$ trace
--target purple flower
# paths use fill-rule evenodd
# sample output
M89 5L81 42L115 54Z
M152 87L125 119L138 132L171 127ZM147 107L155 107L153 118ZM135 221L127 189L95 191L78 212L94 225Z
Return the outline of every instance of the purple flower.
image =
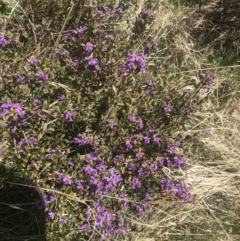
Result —
M64 100L65 99L65 95L63 94L59 94L58 97L60 100Z
M99 60L96 58L92 58L94 59L90 59L88 62L88 63L90 66L94 66L99 64Z
M52 220L54 219L55 215L53 212L49 212L48 215L49 219Z
M29 139L29 143L32 144L34 144L36 142L36 138L33 136L32 135Z
M161 158L157 158L158 163L161 165L165 164L164 163L164 160Z
M81 226L80 225L79 230L87 231L86 232L88 233L92 232L92 229L90 225L89 224L85 224Z
M140 118L139 121L139 128L142 129L144 128L143 120Z
M60 53L60 49L55 49L54 52L56 55Z
M41 103L42 105L41 100L37 99L34 99L33 103L35 107L36 106L41 105Z
M125 145L126 147L126 151L130 151L133 147L130 141L126 141Z
M149 144L150 142L150 138L147 136L145 136L143 137L145 144Z
M71 64L70 69L73 70L74 70L77 65L77 61L71 61Z
M82 37L83 33L84 35L85 29L85 28L81 26L77 29L77 31L78 37Z
M73 114L71 112L67 112L65 115L65 120L66 118L67 122L73 122Z
M8 43L4 36L0 35L0 44L2 47L6 47Z
M101 163L97 165L96 168L98 170L106 170L108 167L108 165Z
M83 190L84 188L84 182L83 181L79 181L77 184L76 189L79 190Z
M211 87L212 84L214 79L214 76L210 75L208 78L208 87Z
M67 224L67 220L63 218L60 218L59 221L61 224Z
M69 166L74 166L74 163L70 160L68 160L67 163Z
M62 55L65 56L69 55L69 52L67 50L63 50Z
M18 75L17 82L23 84L25 83L25 77L21 75L19 77Z
M146 200L151 200L151 196L149 192L147 192L145 196Z
M139 152L137 153L136 154L136 158L140 160L143 156L143 154Z
M17 113L19 117L23 118L25 114L25 110L24 112L23 107L20 103L4 103L1 105L2 111L2 113L0 113L0 116L4 117L5 116L10 113L11 113L15 110Z
M193 112L193 110L189 109L188 108L186 112L187 116L192 116Z
M110 123L110 129L112 130L116 130L117 129L117 125L112 121Z
M35 67L37 66L38 60L36 58L32 58L30 61L30 64Z
M154 137L154 141L153 139L154 143L156 143L158 146L159 148L161 145L160 138L158 137Z
M180 141L176 141L174 145L176 146L174 147L180 147L180 143L181 145Z
M133 176L132 183L132 189L136 189L136 187L140 187L141 183L138 178L134 177Z
M173 153L175 149L175 145L172 145L166 149L166 152L171 153Z
M88 42L86 45L85 49L87 52L91 52L93 49L94 45L92 43Z
M56 195L50 195L49 200L50 201L52 202L56 200L57 199Z
M85 173L89 174L90 175L96 175L97 174L97 170L88 165L88 167L87 165L84 169Z
M36 30L35 33L37 36L40 36L41 32L40 30Z
M150 80L146 80L146 84L147 86L151 86L152 85L152 81Z
M48 80L48 75L42 72L41 72L36 75L40 78L39 79L46 81Z
M65 185L71 185L72 184L72 180L68 177L64 176L62 180Z
M204 72L200 72L200 76L202 77L206 77L206 73Z
M140 205L136 205L136 209L139 215L143 215L144 214L144 210L143 209Z
M210 129L206 129L205 132L205 134L210 135L211 135L211 130Z
M92 91L90 90L88 90L87 95L91 96L92 95Z
M172 189L172 185L170 180L168 179L164 179L162 185L161 183L161 187L163 191L167 191Z
M123 9L120 7L116 9L116 12L120 15L124 14L123 13Z
M152 163L149 167L150 170L152 171L157 170L157 166L156 165Z
M136 120L136 115L134 114L133 116L132 114L129 118L130 122L135 122Z
M169 113L173 110L173 106L171 105L169 106L165 106L164 109L165 113Z
M106 51L107 50L107 46L105 45L103 45L102 48L103 51Z

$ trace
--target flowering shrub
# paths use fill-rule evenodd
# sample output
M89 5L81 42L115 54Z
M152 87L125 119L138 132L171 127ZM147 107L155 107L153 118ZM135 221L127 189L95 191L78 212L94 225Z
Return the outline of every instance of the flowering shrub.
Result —
M166 167L176 170L186 163L186 157L181 153L182 143L181 135L173 135L181 129L201 103L196 93L188 93L181 91L183 84L177 79L162 82L172 70L164 60L160 65L152 62L153 56L164 58L164 51L157 53L158 43L153 41L149 32L149 25L154 19L154 14L151 9L143 10L137 18L135 23L130 23L125 30L118 28L130 6L125 1L107 5L100 1L96 8L87 5L81 0L73 6L71 15L77 14L75 18L69 17L65 8L59 3L54 3L54 23L49 24L50 31L44 24L40 25L40 20L47 18L41 7L34 22L38 28L34 35L31 28L20 26L18 30L9 22L4 28L6 33L0 37L3 64L10 67L3 77L4 87L0 91L1 100L0 115L4 124L1 128L1 133L6 144L1 150L2 160L9 159L16 174L21 177L27 176L32 181L30 185L35 186L44 192L41 200L36 200L35 207L46 211L49 222L49 235L57 230L61 238L68 234L68 239L92 237L99 240L115 240L131 231L131 224L124 213L140 216L147 215L153 211L150 202L154 197L160 197L164 193L183 202L193 201L187 185L182 180L169 180L162 169ZM29 15L34 14L41 1L36 1L35 6L31 7L31 1L26 0L22 3ZM33 55L34 43L44 50ZM68 19L64 25L64 31L60 30L62 19ZM213 77L208 76L208 86L212 85ZM23 52L28 52L32 58L27 59ZM25 16L18 16L24 22Z

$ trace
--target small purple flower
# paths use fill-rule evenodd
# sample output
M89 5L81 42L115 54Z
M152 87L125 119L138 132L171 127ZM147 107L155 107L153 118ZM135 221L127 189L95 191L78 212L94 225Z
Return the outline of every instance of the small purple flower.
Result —
M24 112L23 107L20 103L4 103L1 105L2 111L2 113L0 113L0 116L5 116L10 113L15 109L17 112L19 117L23 118L25 114L25 110Z
M74 163L70 160L68 160L67 163L69 166L74 166Z
M81 26L77 29L77 31L78 37L82 37L83 33L84 35L85 29L85 28Z
M120 7L116 9L116 12L120 15L124 14L123 13L123 9Z
M133 116L132 114L129 118L130 122L135 122L136 120L136 115L134 114Z
M151 200L151 196L149 192L147 192L145 196L146 200Z
M65 56L69 55L69 52L67 50L63 50L62 55Z
M130 141L126 141L125 145L126 147L126 151L130 151L133 147Z
M208 87L211 87L214 79L214 76L210 75L208 78Z
M140 117L139 120L139 128L142 129L144 128L144 124L142 119Z
M49 212L48 215L49 219L52 220L54 219L55 215L53 212Z
M153 139L154 143L156 143L158 146L159 148L161 145L160 138L158 137L154 137L154 141Z
M70 69L73 70L74 70L77 65L77 61L75 60L76 61L71 61Z
M92 43L88 42L86 45L85 49L87 52L91 52L93 49L94 45Z
M60 49L55 49L54 52L56 55L60 53Z
M41 105L41 103L42 105L41 100L37 99L34 99L33 103L35 107L36 106Z
M173 106L171 105L169 106L165 106L164 109L165 113L169 113L173 110Z
M193 112L193 110L189 109L188 108L186 112L187 116L192 116Z
M148 86L152 86L152 81L150 80L146 80L146 85Z
M0 44L2 47L6 47L8 43L4 36L0 35Z
M91 90L88 90L87 95L90 96L93 94Z
M150 142L150 138L147 136L145 136L143 137L145 144L149 144Z
M65 99L65 95L63 94L59 94L58 97L60 100L64 100Z
M42 72L41 72L36 75L40 78L39 79L46 81L48 80L48 75Z
M84 188L84 183L85 182L81 181L77 183L76 189L79 190L83 190Z
M36 142L36 138L33 136L32 135L29 139L29 143L32 144L34 144Z
M94 66L99 64L99 60L96 58L92 58L94 59L90 59L88 62L88 63L90 66Z
M85 224L81 226L80 225L79 230L87 231L86 232L88 233L92 232L92 229L90 225L89 224Z
M49 200L50 201L52 202L56 200L57 199L56 195L50 195Z
M117 125L113 122L111 122L110 125L110 129L112 130L116 130L117 129Z
M107 38L112 39L113 39L113 35L112 34L108 34L107 37Z
M107 46L105 45L103 45L102 48L103 51L106 51L107 50Z
M136 154L136 158L140 160L143 156L143 154L139 152L137 153Z
M65 120L66 118L67 122L73 122L73 114L71 112L67 112L65 115Z
M36 30L35 33L37 36L40 36L41 32L40 30Z
M32 58L30 61L30 64L35 67L37 66L38 60L36 58Z
M138 178L134 177L133 176L132 183L132 189L136 189L136 187L140 187L141 183Z
M97 170L88 165L89 166L86 166L84 170L87 174L92 175L96 175L97 174Z
M200 72L200 76L202 77L206 77L206 73L204 72Z
M72 184L72 180L68 177L64 176L62 180L65 185L71 185Z
M211 130L210 129L206 129L205 132L205 134L210 135L211 135Z
M18 75L17 82L23 84L25 83L25 77L21 75L19 77Z
M176 146L174 147L180 147L181 144L180 141L176 141L174 145Z
M149 167L150 170L153 171L157 170L157 166L155 164L151 164Z
M60 218L59 221L61 224L67 224L67 220L63 218Z
M163 191L167 191L172 189L172 184L170 180L168 179L164 179L162 185L161 183L161 187Z

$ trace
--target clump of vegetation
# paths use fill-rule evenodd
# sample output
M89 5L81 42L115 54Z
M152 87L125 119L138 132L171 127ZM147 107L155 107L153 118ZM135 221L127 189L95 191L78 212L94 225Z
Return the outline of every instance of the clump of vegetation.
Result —
M113 3L100 0L96 6L88 5L86 1L79 1L74 4L67 0L59 2L35 1L23 0L10 19L1 22L1 33L0 37L2 72L0 91L1 104L0 108L2 141L1 154L1 163L9 162L12 173L20 178L28 177L29 181L25 186L38 188L43 197L33 203L36 208L45 211L48 222L47 237L67 238L67 240L82 239L116 240L135 228L130 222L133 216L138 217L150 215L152 211L151 200L160 199L166 194L172 199L175 205L194 200L185 181L171 178L163 171L166 167L175 172L187 162L183 150L184 138L181 133L195 111L200 110L205 98L202 98L201 91L210 89L215 77L208 73L199 73L199 82L188 89L191 78L181 81L172 59L167 59L168 53L160 39L156 40L152 34L151 27L155 20L154 6L148 1L139 12L135 2L117 1ZM128 15L137 9L136 17ZM6 183L14 183L7 179Z

